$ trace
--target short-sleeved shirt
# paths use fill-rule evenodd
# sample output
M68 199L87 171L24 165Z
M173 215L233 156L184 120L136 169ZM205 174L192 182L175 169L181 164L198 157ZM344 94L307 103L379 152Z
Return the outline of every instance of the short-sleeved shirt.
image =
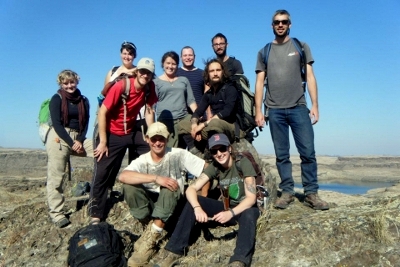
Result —
M229 57L226 61L223 62L223 64L229 75L230 76L237 74L244 74L243 68L241 62L233 57Z
M203 70L198 68L191 70L185 70L181 68L178 68L176 75L186 77L189 81L190 82L194 97L197 104L199 104L204 93L204 87Z
M281 44L272 43L270 52L268 58L267 66L264 65L262 54L264 47L259 51L257 57L256 72L265 71L268 79L268 88L266 96L265 103L269 108L289 108L301 104L306 104L301 74L301 64L300 55L291 40ZM309 47L306 43L302 43L306 59L308 64L312 64L314 61Z
M245 198L244 183L243 179L247 177L256 177L257 175L250 160L245 157L240 159L239 163L243 173L243 178L240 176L238 171L236 167L235 161L230 168L225 170L219 165L215 163L209 165L203 172L208 176L210 180L217 179L220 187L225 188L229 187L229 194L231 202L231 205L235 206L241 202Z
M157 106L156 110L157 120L172 120L179 119L184 117L188 114L187 107L196 102L195 100L189 80L185 77L179 77L172 83L159 79L160 78L155 79L156 91L158 99Z
M148 83L148 87L146 86L137 92L134 84L135 78L130 78L131 85L130 94L126 102L126 106L127 112L126 117L127 129L127 133L125 133L124 128L124 105L122 101L122 94L125 90L124 85L124 80L121 80L111 87L103 103L109 111L107 115L107 130L111 133L117 135L123 135L131 133L136 121L136 118L141 108L145 103L145 98L146 94L145 90L150 90L147 100L147 104L152 107L157 101L157 97L155 93L155 86L152 80Z
M169 177L177 180L182 194L184 191L184 181L186 177L183 172L185 170L197 177L201 174L204 168L205 161L194 155L188 151L180 148L168 148L162 160L157 163L153 161L149 152L140 156L129 164L125 169L126 170L155 175ZM159 193L160 191L160 185L153 183L146 183L142 185L149 191Z

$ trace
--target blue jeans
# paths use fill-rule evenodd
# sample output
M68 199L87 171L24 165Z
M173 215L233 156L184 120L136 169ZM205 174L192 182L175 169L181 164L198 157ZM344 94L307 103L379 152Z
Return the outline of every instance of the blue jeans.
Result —
M269 126L275 151L276 159L276 164L281 180L279 187L284 192L294 194L294 183L292 173L292 165L290 158L289 127L290 127L294 138L295 144L300 155L301 161L301 176L303 188L306 195L313 193L317 193L318 189L317 172L317 163L315 155L314 142L314 134L313 129L309 115L309 109L304 105L299 105L291 108L273 109L269 109Z

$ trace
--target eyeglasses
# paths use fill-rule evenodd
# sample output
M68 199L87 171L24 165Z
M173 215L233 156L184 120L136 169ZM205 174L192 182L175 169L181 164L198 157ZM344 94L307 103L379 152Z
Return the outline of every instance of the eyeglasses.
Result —
M277 26L281 24L279 23L282 23L282 25L288 25L289 24L289 20L274 20L273 23L273 25Z
M221 46L222 47L226 45L226 43L217 43L213 44L213 47L217 47Z
M213 155L216 155L219 150L222 154L223 153L226 152L228 148L227 146L221 146L218 148L214 149L210 149L210 153Z

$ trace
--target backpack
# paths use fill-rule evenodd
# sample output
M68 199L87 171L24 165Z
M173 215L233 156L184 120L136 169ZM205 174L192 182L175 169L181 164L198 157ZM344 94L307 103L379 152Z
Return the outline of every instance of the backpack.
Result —
M94 225L89 225L78 230L70 239L68 249L69 250L67 262L69 267L90 267L94 266L103 267L121 267L126 265L126 259L123 253L124 246L120 236L113 226L105 222L101 222Z
M306 80L307 75L307 71L306 62L307 64L306 57L304 51L304 47L301 43L297 38L292 38L289 40L291 40L294 46L298 52L300 56L301 70L301 74L303 81L303 86L304 92L306 89L306 84L307 78ZM272 44L271 43L267 43L264 47L262 53L263 63L267 66L268 59ZM268 86L267 80L265 83L266 87Z
M238 90L237 108L235 128L235 137L238 142L240 138L240 129L246 134L245 139L251 143L258 134L257 125L255 121L255 104L254 93L250 89L250 84L246 76L242 74L235 74L230 77L230 84L234 86ZM221 90L222 96L225 100L225 85ZM254 128L256 130L256 134L253 133Z
M51 127L52 129L52 121L51 119L49 107L51 99L45 99L41 104L38 117L39 131L39 136L44 145L45 144L47 140L48 132L49 134ZM58 94L60 97L61 98L61 94Z
M121 75L116 78L112 81L108 82L103 88L101 92L97 98L98 100L98 105L99 103L98 109L99 109L103 102L105 98L105 97L113 85L117 83L118 81L122 80L123 82L123 88L125 88L121 95L121 100L124 106L124 130L126 134L127 132L127 125L126 121L127 111L126 102L129 97L131 85L130 77L131 79L133 76L122 73ZM93 147L96 147L96 140L98 136L98 121L96 117L95 125L94 126L95 128L93 132ZM146 84L144 88L145 92L145 103L147 103L148 95L149 97L150 92L148 84ZM114 73L118 67L114 67L111 72ZM97 111L96 115L99 112Z
M256 191L257 205L261 211L262 210L266 208L267 200L268 196L269 198L269 194L267 190L264 185L265 185L265 177L260 167L256 162L253 156L250 152L246 151L243 151L236 154L235 165L240 177L242 178L242 183L244 178L242 169L240 165L240 160L244 158L245 157L250 161L256 173L256 179L255 177L256 187ZM229 192L229 196L230 195L232 194L232 190L228 188ZM219 171L217 167L217 176L219 176Z

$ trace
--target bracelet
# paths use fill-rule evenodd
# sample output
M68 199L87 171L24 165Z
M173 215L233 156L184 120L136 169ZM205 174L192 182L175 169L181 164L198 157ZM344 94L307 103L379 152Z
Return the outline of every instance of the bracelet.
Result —
M194 210L196 208L200 207L199 204L198 206L194 206L193 209Z
M231 213L233 218L234 217L236 216L234 212L230 207L229 210Z

